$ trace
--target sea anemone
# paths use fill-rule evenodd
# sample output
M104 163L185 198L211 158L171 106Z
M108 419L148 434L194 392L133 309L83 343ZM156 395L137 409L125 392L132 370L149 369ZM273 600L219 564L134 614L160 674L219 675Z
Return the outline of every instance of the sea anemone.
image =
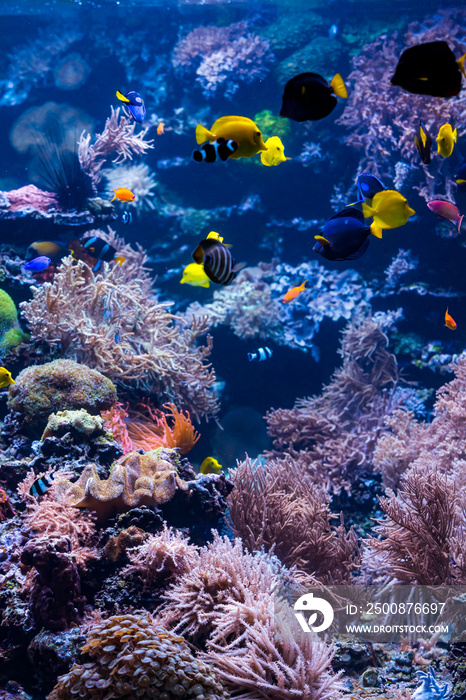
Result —
M55 69L54 74L55 85L59 88L65 90L72 90L77 89L82 86L86 82L91 69L79 53L74 52L64 57L58 64Z
M103 174L107 179L108 185L105 193L111 198L114 190L120 187L124 187L129 189L134 193L135 197L134 204L139 211L150 211L155 209L155 194L153 190L157 185L154 174L146 164L141 163L134 165L123 165L111 168L104 169Z

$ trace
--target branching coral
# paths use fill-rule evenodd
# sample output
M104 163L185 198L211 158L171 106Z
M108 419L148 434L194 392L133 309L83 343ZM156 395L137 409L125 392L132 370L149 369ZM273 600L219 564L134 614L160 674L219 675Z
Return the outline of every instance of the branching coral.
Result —
M321 396L298 399L292 409L271 410L267 416L269 433L274 439L275 450L268 456L278 457L288 453L293 459L297 459L313 480L326 484L329 489L337 492L343 487L349 489L351 481L358 472L370 471L372 455L377 437L383 426L385 417L398 407L403 398L394 391L399 377L395 357L387 351L388 339L375 319L368 317L353 321L344 331L340 353L343 357L342 367L336 370L330 383L324 389Z
M109 428L120 442L125 452L141 449L147 451L163 447L176 449L182 454L187 454L193 447L201 435L193 427L188 412L179 411L174 404L168 404L163 407L168 410L168 414L154 408L149 404L141 403L129 411L124 409L122 405L118 404L107 411L102 412L102 416L107 422Z
M196 340L206 332L205 322L201 320L183 328L175 325L175 317L166 310L167 305L148 298L146 281L136 278L128 280L123 266L104 263L97 273L82 261L76 262L70 257L64 259L52 283L45 283L39 288L33 288L34 300L22 304L22 312L29 324L32 338L61 348L63 354L99 370L125 389L136 388L174 401L190 410L196 417L214 415L219 408L212 387L216 375L204 361L211 349L211 338L207 337L207 345L203 347L196 346Z
M136 615L127 614L115 616L96 624L90 629L87 642L81 650L93 660L83 664L75 664L68 673L60 677L48 700L71 700L75 698L86 700L104 700L108 698L139 698L149 700L157 697L172 700L182 697L186 699L200 697L206 700L226 700L228 696L222 687L213 668L195 657L184 640L157 625L149 613L143 612Z
M91 144L92 134L81 135L78 145L79 160L82 168L92 179L94 186L98 185L104 174L102 167L112 152L118 156L112 161L117 165L128 159L132 160L133 155L144 155L148 149L153 148L152 142L145 139L148 129L144 129L136 134L135 132L136 122L128 117L120 114L120 108L115 109L111 107L111 115L106 121L104 131L96 136L95 141Z
M230 98L237 90L240 83L249 83L263 78L268 72L267 64L273 60L273 56L269 50L269 42L260 36L247 32L247 22L237 22L226 27L202 26L195 28L176 44L173 53L172 62L174 67L185 72L190 69L196 73L196 79L203 89L203 94L208 97L216 94L220 87L225 88L224 95Z
M252 551L265 547L266 551L272 550L288 568L295 566L325 583L342 583L348 580L358 564L357 537L353 530L346 532L342 522L339 527L331 526L330 519L337 517L330 513L328 494L309 480L298 464L289 459L284 462L271 461L264 465L252 462L249 458L239 464L232 476L234 488L228 499L228 518L235 536L241 537L245 545Z
M464 517L460 514L458 494L450 478L439 473L434 464L430 463L414 467L403 477L399 495L380 499L380 505L386 516L375 530L378 537L371 537L366 543L368 547L367 560L371 569L380 573L385 573L405 583L416 583L421 585L462 584L466 582L464 529L466 524Z

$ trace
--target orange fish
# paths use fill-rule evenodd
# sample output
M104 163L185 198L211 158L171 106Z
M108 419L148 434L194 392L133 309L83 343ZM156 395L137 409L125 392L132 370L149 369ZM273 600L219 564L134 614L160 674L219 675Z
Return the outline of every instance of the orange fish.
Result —
M445 326L450 329L454 330L458 327L456 323L452 317L448 312L448 306L447 309L445 313Z
M109 201L113 202L116 199L123 202L130 202L134 200L135 196L128 188L121 187L113 190L115 194L112 200Z
M299 286L294 287L287 292L284 296L282 300L283 303L287 304L297 298L300 293L306 289L305 286L307 279Z
M160 135L164 133L164 122L160 122L157 127L157 134Z

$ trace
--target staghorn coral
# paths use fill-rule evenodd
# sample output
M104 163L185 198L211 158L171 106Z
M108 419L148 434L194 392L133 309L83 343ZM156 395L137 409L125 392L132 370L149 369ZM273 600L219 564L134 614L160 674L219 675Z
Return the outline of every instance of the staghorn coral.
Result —
M207 700L226 700L228 696L222 687L213 668L195 657L183 638L176 636L157 624L152 616L145 611L135 615L127 614L113 616L92 626L82 652L89 655L92 660L86 663L74 665L68 673L60 677L48 700L71 700L76 697L85 700L103 700L113 698L130 698L174 700L178 698L203 698Z
M23 565L35 568L37 572L35 576L30 596L30 605L37 626L56 631L68 629L73 623L81 623L85 598L81 597L81 588L80 581L70 539L64 536L58 537L42 536L30 540L23 549L21 555L21 561Z
M91 413L98 413L114 404L117 399L115 387L110 380L94 369L70 360L60 359L46 364L27 367L17 377L8 398L8 408L21 428L32 435L40 435L44 429L50 414L63 410L84 409Z
M344 363L334 374L332 379L320 396L298 399L292 409L271 410L266 416L269 434L274 438L274 450L267 456L277 458L286 465L286 454L299 461L304 471L308 472L312 480L323 483L332 491L339 492L342 487L349 490L355 474L371 470L371 461L376 441L385 419L404 400L404 396L396 391L398 372L395 357L387 351L388 339L382 330L384 321L369 317L360 317L349 324L343 332L341 353Z
M404 163L414 168L411 176L416 177L416 187L427 201L434 198L435 192L443 194L449 201L454 201L455 192L449 166L440 158L434 158L429 168L421 164L414 142L420 119L434 136L443 123L463 124L466 116L466 97L463 91L457 98L446 100L428 96L409 94L389 83L402 50L413 45L435 40L445 40L458 58L462 54L466 36L466 13L464 9L456 8L450 10L441 10L433 17L426 19L423 24L410 24L405 34L382 35L366 46L360 55L353 58L354 69L348 78L348 103L342 115L336 122L351 130L344 142L364 153L359 164L359 171L368 171L382 178L395 178L395 162L400 161L400 153Z
M187 539L171 528L167 528L165 524L162 532L150 536L141 544L131 549L128 553L130 564L121 571L122 576L135 574L142 580L143 588L150 588L154 586L164 587L168 584L174 582L182 575L186 573L199 562L199 556L197 548L189 543Z
M163 447L177 450L182 454L187 454L198 440L200 436L193 426L188 412L179 411L173 403L164 405L168 413L153 408L150 403L141 402L130 410L125 410L121 404L114 406L108 411L102 412L102 416L107 422L108 428L112 430L115 436L120 442L125 452L141 449L147 451Z
M366 557L370 570L385 574L405 583L424 585L461 584L466 583L466 549L464 537L466 522L465 513L461 514L458 494L451 479L439 473L434 462L432 461L414 467L404 476L397 496L380 499L380 505L386 517L377 521L379 525L375 528L376 536L365 541L367 548Z
M203 320L181 327L174 324L176 317L168 312L165 304L147 298L147 279L127 279L125 266L103 264L98 272L94 272L86 263L68 258L64 259L52 282L33 288L34 299L21 305L23 315L28 321L32 338L61 348L62 354L101 371L119 386L128 389L136 389L171 400L191 411L195 417L216 415L218 404L212 386L215 381L215 374L205 362L212 345L210 336L205 347L196 346L196 340L208 330Z
M272 62L273 56L269 50L269 42L261 36L247 32L247 22L237 22L226 27L208 26L196 27L175 45L172 57L172 64L180 73L191 74L195 72L196 80L202 88L204 96L209 97L214 96L221 87L226 97L231 97L238 89L241 83L247 84L264 78L269 69L266 64Z
M69 481L61 481L55 488L56 498L66 502L77 508L86 508L95 512L99 522L103 522L116 513L121 513L140 505L158 506L171 500L178 489L186 491L188 487L186 482L180 478L174 465L164 457L169 457L168 451L153 450L144 454L133 452L128 453L115 462L107 479L101 479L95 466L91 464L85 467L78 480L73 483Z
M111 106L111 116L107 118L103 132L96 135L94 143L91 144L92 137L90 133L86 135L82 133L78 143L78 154L81 167L91 178L95 187L99 184L104 174L103 165L112 153L117 153L113 163L118 165L128 159L132 161L133 155L144 155L153 145L152 141L146 140L147 128L135 134L136 122L128 117L120 114L120 108L115 109Z
M288 568L296 567L324 583L340 584L349 580L358 563L357 536L351 528L347 533L342 522L338 527L332 526L329 521L336 516L330 512L328 495L321 487L312 483L297 463L290 459L279 462L269 461L265 466L246 458L230 475L233 481L234 488L228 499L228 521L235 536L241 537L244 544L252 551L264 547L266 551L273 551Z

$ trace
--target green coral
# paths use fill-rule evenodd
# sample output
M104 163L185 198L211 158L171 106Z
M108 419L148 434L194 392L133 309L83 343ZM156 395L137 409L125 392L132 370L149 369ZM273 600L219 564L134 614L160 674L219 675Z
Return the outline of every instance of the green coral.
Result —
M291 131L289 120L274 114L269 110L265 109L258 113L254 117L254 121L263 134L264 141L270 136L277 136L281 138L286 137Z
M56 360L49 363L25 368L16 378L16 383L11 386L8 401L8 408L16 413L18 421L26 432L34 436L40 437L50 415L61 411L85 409L92 414L99 414L101 410L107 410L118 400L114 384L106 377L96 370L70 360Z
M18 327L17 310L14 301L6 291L0 289L0 357L5 357L8 353L22 342L26 341L29 337Z

